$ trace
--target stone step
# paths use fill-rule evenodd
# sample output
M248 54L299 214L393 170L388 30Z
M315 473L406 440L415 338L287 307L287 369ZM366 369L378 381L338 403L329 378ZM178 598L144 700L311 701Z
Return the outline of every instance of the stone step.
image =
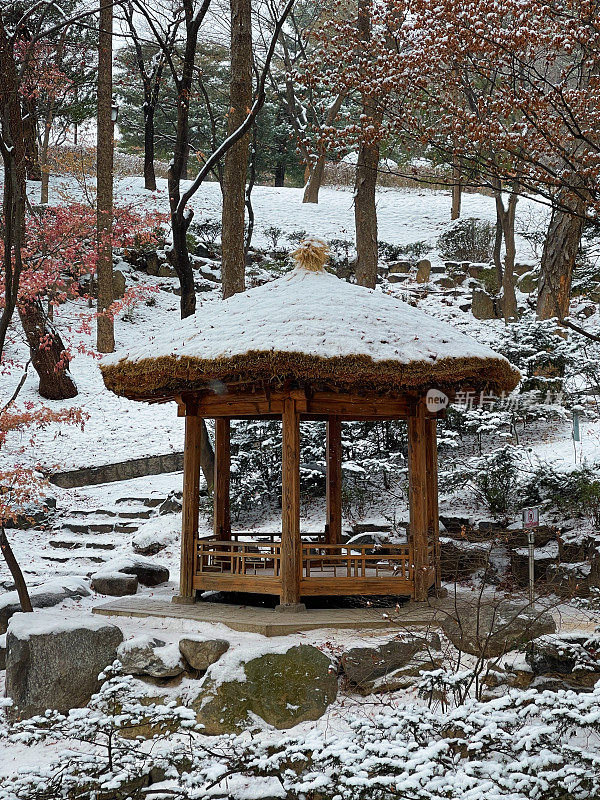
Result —
M116 548L116 543L108 541L86 540L80 537L69 537L53 538L49 540L50 547L60 549L69 549L67 550L87 548L85 549L112 550Z
M135 507L126 510L114 509L92 509L94 510L79 509L68 512L68 516L85 519L91 517L99 518L106 517L112 519L116 518L123 519L136 519L134 518L147 519L153 515L153 509L140 503L137 508Z
M95 550L89 550L70 555L45 555L41 557L47 561L63 564L69 562L77 563L86 561L98 564L106 562L107 558L105 553Z
M120 505L126 503L139 503L149 508L153 508L162 504L167 497L138 497L125 497L119 498L115 501L115 505Z
M105 522L83 523L69 521L63 523L61 527L74 533L84 534L95 533L110 533L114 532L127 533L127 532L134 533L139 529L139 526L126 522L114 522L116 523Z

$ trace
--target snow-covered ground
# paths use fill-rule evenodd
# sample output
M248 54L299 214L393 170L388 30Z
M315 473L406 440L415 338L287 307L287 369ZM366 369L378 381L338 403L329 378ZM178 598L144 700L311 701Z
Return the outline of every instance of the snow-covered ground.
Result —
M160 531L165 548L152 559L170 568L170 581L153 589L140 588L139 594L168 600L177 590L179 561L178 512L159 515L156 504L181 489L181 473L175 473L71 490L51 488L60 509L48 528L8 532L32 591L67 580L89 582L90 575L112 561L131 556L133 539L143 543ZM93 347L93 336L81 329L81 318L90 312L83 302L70 302L56 309L56 324L76 354L70 366L80 394L70 403L47 403L54 409L76 404L89 415L84 429L50 427L37 435L35 452L26 452L23 459L52 471L102 465L137 457L181 451L183 443L183 420L178 418L174 404L148 405L119 398L105 390L96 359L88 353ZM265 228L276 226L288 234L300 230L328 239L353 239L352 192L345 188L324 187L318 205L301 204L302 190L256 187L252 196L256 218L255 245L266 246ZM381 634L318 631L269 642L257 634L238 634L225 627L177 619L117 619L127 638L144 632L171 643L187 633L228 639L232 647L221 666L232 676L240 660L260 652L281 650L293 644L312 643L335 655L342 647L380 642ZM446 193L427 190L382 189L378 193L379 240L403 245L423 240L432 245L449 225L450 196ZM158 286L150 305L143 300L116 323L117 349L128 350L152 340L166 330L177 330L179 319L175 279L150 277L132 270L128 279L144 286ZM521 443L532 460L535 456L564 466L600 458L600 421L583 423L581 442L573 443L570 419L521 430ZM464 307L465 291L446 291L433 287L426 295L410 280L406 285L386 284L385 291L401 298L408 296L425 312L492 346L502 330L502 320L478 321ZM403 491L374 491L371 502L363 511L362 522L406 519L407 505ZM29 763L38 765L57 755L54 747L23 748L17 741L0 752L0 778ZM120 180L115 192L117 199L167 211L166 182L160 181L157 193L145 192L141 177ZM318 724L319 731L344 731L349 710L364 701L342 694ZM192 203L197 220L216 219L220 214L220 187L213 183L202 186ZM463 216L495 221L494 199L479 194L466 194L463 198ZM69 620L89 610L102 599L93 592L87 597L64 600L56 611L37 610L37 615L58 614ZM519 201L517 228L533 224L543 226L548 209L530 200ZM555 611L566 629L588 629L596 623L595 612L578 614L569 606ZM237 522L243 528L250 522L254 530L277 530L277 511L258 511ZM320 530L325 516L323 500L314 500L305 511L302 524L304 530ZM446 513L473 515L472 503L455 496L441 506ZM78 197L75 184L52 180L51 203L65 196ZM31 369L19 401L34 404L38 401L36 375ZM23 363L27 358L24 340L19 333L9 344L7 357ZM15 435L0 452L0 463L11 463L23 442ZM219 301L218 289L198 294L198 320L201 324L203 308ZM0 400L11 395L18 372L0 374ZM524 238L517 236L518 263L532 263L535 257ZM375 714L382 707L371 697L364 702L365 714ZM0 562L0 585L11 585L4 563ZM308 734L315 723L304 723L296 729L299 735ZM442 261L434 249L429 256L434 264ZM209 530L208 508L200 527ZM415 689L401 698L417 701ZM31 186L32 200L36 200L37 187ZM0 671L0 695L4 676Z

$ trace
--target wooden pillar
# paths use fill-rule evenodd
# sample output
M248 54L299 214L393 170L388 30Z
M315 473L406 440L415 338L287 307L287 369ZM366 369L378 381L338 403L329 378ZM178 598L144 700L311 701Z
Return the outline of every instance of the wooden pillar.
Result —
M185 433L183 479L182 525L180 575L180 583L179 596L173 599L179 602L193 602L194 598L193 584L195 560L195 549L198 536L199 501L200 460L201 448L201 418L188 410L185 419Z
M299 610L304 608L300 603L300 581L302 565L302 559L300 531L300 433L299 416L294 398L287 398L284 402L284 408L282 418L282 516L281 561L280 566L281 590L279 610Z
M437 420L432 417L425 420L426 445L426 473L427 495L427 521L428 537L434 548L433 553L435 572L435 585L438 590L441 584L440 561L439 532L438 483L437 438Z
M325 540L327 544L340 544L342 531L342 478L341 471L342 459L341 436L341 422L339 417L332 416L327 420L326 449L326 517Z
M408 455L409 489L410 537L413 550L414 576L414 600L425 601L427 597L429 571L428 566L428 523L426 463L426 422L423 405L419 404L408 419Z
M215 537L220 540L231 540L230 495L230 418L215 418L215 463L214 486L214 508L213 527Z

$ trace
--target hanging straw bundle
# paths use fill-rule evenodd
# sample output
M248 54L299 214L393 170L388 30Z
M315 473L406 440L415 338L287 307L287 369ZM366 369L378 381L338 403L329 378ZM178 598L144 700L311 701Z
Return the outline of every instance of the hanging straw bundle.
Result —
M322 270L329 257L330 253L328 245L321 239L310 237L301 242L298 248L291 254L297 265L309 271L318 272Z

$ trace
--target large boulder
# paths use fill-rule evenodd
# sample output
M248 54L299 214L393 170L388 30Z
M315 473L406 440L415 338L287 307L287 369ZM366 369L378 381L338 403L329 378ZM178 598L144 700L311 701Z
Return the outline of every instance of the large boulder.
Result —
M189 666L193 669L199 672L204 672L224 654L229 648L229 642L222 639L203 639L199 637L183 637L179 642L179 651Z
M440 565L442 581L452 581L465 579L477 572L486 568L490 557L490 548L489 544L471 542L465 539L461 540L440 536Z
M92 576L91 581L91 586L97 593L109 596L122 596L133 595L137 593L138 585L138 580L136 576L118 572L110 572L100 571Z
M79 599L90 595L90 590L80 577L66 577L50 580L30 590L30 598L33 609L54 607L66 599ZM5 594L0 600L0 633L5 633L10 619L14 614L22 611L17 592L13 591Z
M153 587L168 581L170 574L168 568L149 559L138 556L132 556L113 559L104 565L102 572L119 572L136 576L140 584L149 587Z
M559 688L567 688L579 691L593 687L600 677L600 656L599 652L600 638L597 634L568 633L559 635L544 636L536 640L526 654L526 659L535 677L535 685L547 686L552 682L557 683Z
M16 613L10 622L7 634L6 675L6 695L13 700L13 714L22 718L44 713L49 708L65 713L72 708L85 706L100 686L99 674L115 660L118 646L124 640L120 628L92 615L78 615L72 618L50 612L39 615L35 613Z
M315 720L321 717L337 695L337 678L332 669L330 659L317 648L309 645L298 645L281 654L265 654L243 664L246 680L218 683L213 679L209 679L201 694L191 703L206 735L216 735L238 731L250 723L252 714L259 716L267 723L279 729L286 729L306 720Z
M179 536L181 527L181 517L179 515L170 517L155 517L142 524L134 536L132 542L132 546L135 553L140 555L147 556L155 555L163 550Z
M166 645L165 642L148 635L141 635L122 643L119 647L117 655L122 665L122 673L141 676L149 676L153 678L170 678L178 676L184 672L185 668L180 656L179 649L176 644Z
M483 320L496 319L498 316L493 298L483 289L473 288L471 310L473 315L476 319Z
M375 647L361 647L351 648L342 655L341 664L344 675L356 691L362 694L397 690L411 684L421 671L435 669L441 666L440 639L435 633L433 636L413 636L395 639Z
M431 261L427 259L423 259L418 262L417 267L417 272L416 279L417 283L422 284L426 283L430 280L431 270Z
M477 606L462 607L457 614L449 614L442 621L443 632L457 649L478 657L489 658L496 658L510 651L522 649L531 641L545 634L554 633L556 627L553 617L545 610L510 601L483 601Z

